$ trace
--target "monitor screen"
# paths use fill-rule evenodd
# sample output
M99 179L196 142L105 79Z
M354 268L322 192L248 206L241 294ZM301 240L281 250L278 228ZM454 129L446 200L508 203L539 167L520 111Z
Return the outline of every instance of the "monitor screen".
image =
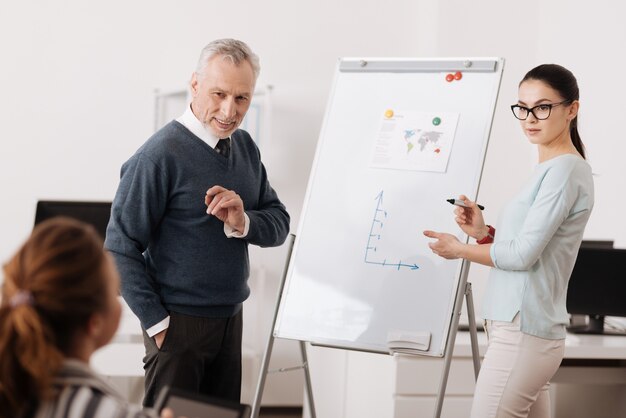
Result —
M616 249L608 245L583 245L580 249L569 283L567 297L567 309L570 314L580 314L589 316L589 325L581 327L568 329L573 332L596 333L604 333L603 326L605 316L619 316L626 317L626 249Z
M111 202L95 202L73 201L39 201L37 204L35 219L35 225L47 219L59 216L64 216L76 219L92 225L101 236L104 239L111 210Z

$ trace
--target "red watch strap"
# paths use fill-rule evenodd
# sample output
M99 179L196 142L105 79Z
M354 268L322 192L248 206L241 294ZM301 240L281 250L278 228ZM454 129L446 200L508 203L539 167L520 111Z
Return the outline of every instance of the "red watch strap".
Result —
M486 225L488 228L488 235L481 239L482 240L476 240L477 244L486 244L493 243L495 235L495 229L494 227L490 225Z

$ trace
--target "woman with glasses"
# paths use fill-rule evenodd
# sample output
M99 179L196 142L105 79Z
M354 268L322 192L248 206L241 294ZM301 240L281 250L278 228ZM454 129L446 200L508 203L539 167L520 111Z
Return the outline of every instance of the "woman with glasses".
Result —
M455 208L456 221L462 231L477 240L475 245L462 243L454 235L425 230L424 235L437 240L428 245L436 255L449 259L462 258L492 267L483 302L482 313L488 338L488 346L477 382L471 414L471 418L506 417L546 418L550 416L549 381L560 365L564 352L565 328L569 321L566 306L567 285L594 201L594 192L591 168L585 160L585 152L577 127L579 90L576 79L570 71L558 65L548 64L538 66L527 73L519 85L518 103L510 107L529 141L538 147L539 161L528 182L503 210L495 228L486 224L477 205L465 196L459 196L468 206Z

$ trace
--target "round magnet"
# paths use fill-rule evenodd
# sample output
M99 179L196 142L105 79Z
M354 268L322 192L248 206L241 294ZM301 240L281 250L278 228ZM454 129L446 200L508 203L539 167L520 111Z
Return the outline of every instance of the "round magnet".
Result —
M459 71L457 71L454 75L454 79L457 80L461 80L463 76L461 72Z
M435 117L434 119L433 117L432 124L436 126L440 125L441 121L442 120L438 117Z
M446 81L450 82L454 81L454 75L450 73L451 74L447 74L445 78L446 80Z
M389 109L385 111L384 115L386 118L390 118L393 117L394 114L393 110Z

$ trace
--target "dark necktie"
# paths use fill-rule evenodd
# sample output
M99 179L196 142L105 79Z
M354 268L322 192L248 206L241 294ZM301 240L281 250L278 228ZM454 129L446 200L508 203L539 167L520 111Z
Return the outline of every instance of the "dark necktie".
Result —
M217 144L216 143L215 149L218 153L226 158L228 158L230 149L230 138L226 138L224 139L220 139Z

